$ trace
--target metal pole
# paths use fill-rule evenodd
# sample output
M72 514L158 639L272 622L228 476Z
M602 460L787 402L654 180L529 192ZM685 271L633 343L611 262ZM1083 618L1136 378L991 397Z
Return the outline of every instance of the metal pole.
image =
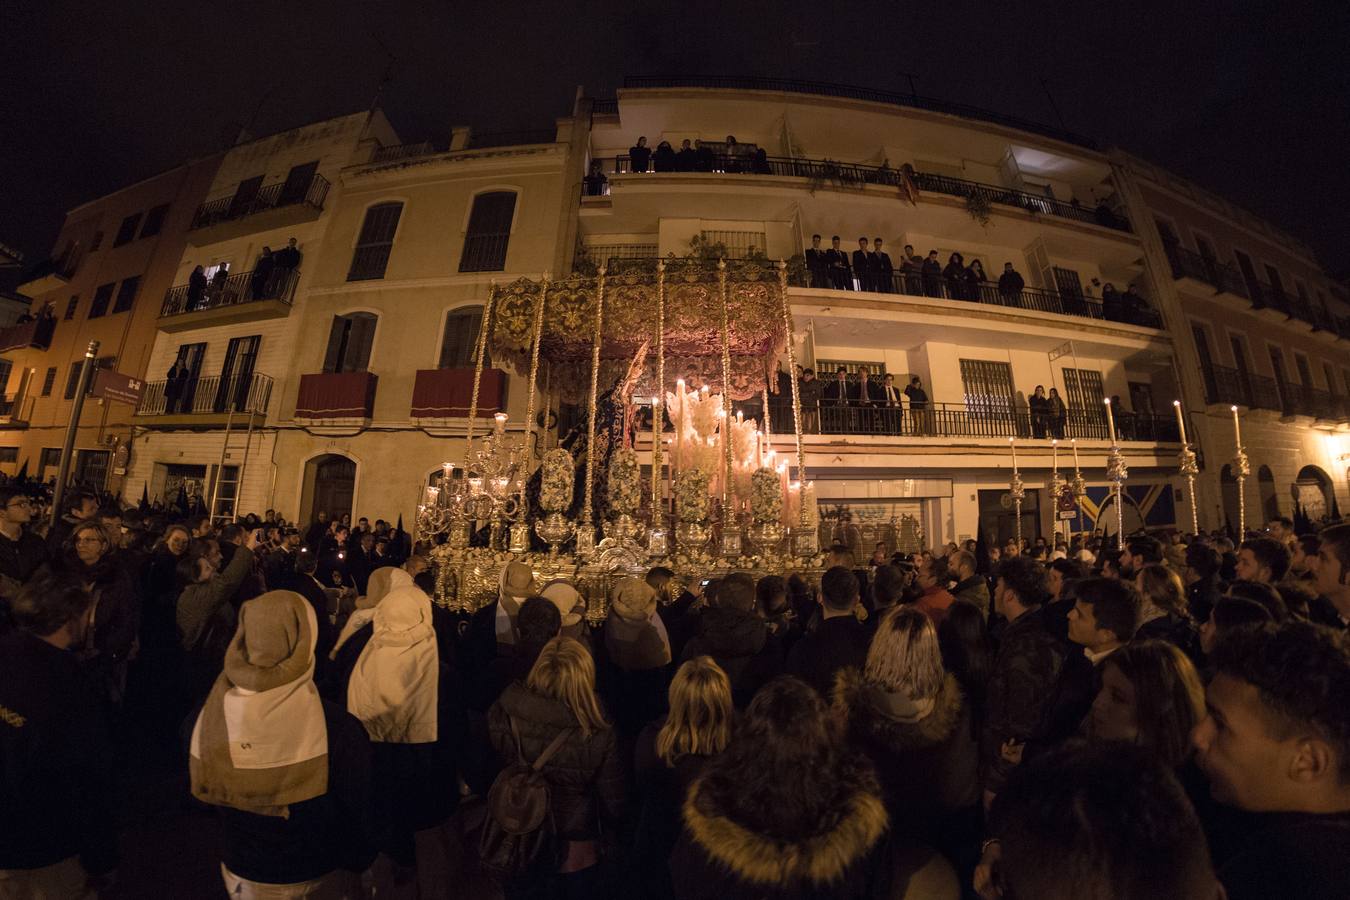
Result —
M94 367L100 341L94 340L89 342L82 365L60 458L59 469L53 496L50 525L55 526L61 515L61 508L68 478L80 419L85 398Z

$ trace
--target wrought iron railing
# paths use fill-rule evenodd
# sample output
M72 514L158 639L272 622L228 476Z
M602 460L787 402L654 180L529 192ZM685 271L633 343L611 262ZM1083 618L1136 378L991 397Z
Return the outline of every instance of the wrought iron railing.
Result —
M45 313L29 321L0 328L0 352L5 352L32 347L43 350L49 349L57 326L56 317Z
M788 157L756 157L752 154L705 154L702 160L683 167L677 158L661 164L649 162L649 170L660 173L685 171L738 174L756 174L804 178L816 183L859 189L872 185L901 187L908 177L918 190L969 199L979 202L1019 208L1029 213L1049 215L1121 231L1131 231L1129 220L1105 206L1093 208L1044 196L949 176L914 171L906 173L891 167L839 162L831 160ZM613 174L632 173L632 164L628 155L620 155L614 158Z
M803 401L803 427L807 433L928 437L1059 439L1109 440L1109 428L1103 410L1068 408L1060 418L1045 414L1033 414L1025 407L930 402L922 408L850 401L845 403L823 398ZM1114 415L1118 439L1127 441L1178 442L1180 438L1175 417L1117 410ZM770 418L772 422L792 422L791 403L784 399L770 399ZM874 385L872 391L881 395L883 389Z
M1208 403L1238 405L1256 409L1281 411L1286 407L1279 386L1273 377L1261 375L1230 367L1213 365L1203 372Z
M180 385L172 386L166 381L146 382L136 412L140 416L208 414L222 414L232 410L237 413L266 413L273 382L269 376L255 373L244 376L210 376L188 379Z
M1235 268L1210 258L1177 244L1164 244L1174 278L1188 277L1204 282L1219 291L1247 298L1249 293L1242 277Z
M396 161L401 159L412 158L430 154L438 151L432 141L421 141L423 142L410 143L378 147L371 157L371 163L379 163Z
M969 118L1014 128L1096 150L1100 147L1095 140L1066 130L970 105L909 93L883 91L863 87L799 80L762 77L676 76L630 76L625 78L624 88L698 88L740 90L757 90L820 95L902 106Z
M298 186L284 181L262 188L251 197L240 197L237 193L205 202L198 208L190 225L190 229L199 229L223 222L242 218L271 209L299 205L306 205L321 211L330 185L322 175L315 174L307 184Z
M268 274L259 274L251 271L234 274L217 283L208 282L204 288L195 289L189 284L176 285L167 291L161 309L160 317L180 315L201 310L240 305L267 300L275 300L288 304L292 303L296 285L299 279L299 269L274 269Z
M592 101L592 115L617 115L619 111L618 98L594 98Z

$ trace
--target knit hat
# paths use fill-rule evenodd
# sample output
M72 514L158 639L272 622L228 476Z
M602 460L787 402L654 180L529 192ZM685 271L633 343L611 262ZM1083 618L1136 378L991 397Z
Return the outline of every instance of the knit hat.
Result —
M655 590L642 579L629 577L619 580L611 590L610 597L611 611L621 618L631 621L644 621L650 619L656 609L657 600Z
M561 624L564 628L577 625L581 620L581 614L578 610L578 606L585 606L582 596L572 584L565 580L558 580L548 583L538 594L553 603L558 609L561 616Z

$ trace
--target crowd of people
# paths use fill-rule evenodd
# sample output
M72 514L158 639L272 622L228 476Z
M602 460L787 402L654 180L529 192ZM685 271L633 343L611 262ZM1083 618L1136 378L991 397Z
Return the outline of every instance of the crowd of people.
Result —
M21 488L0 487L0 897L82 897L115 886L119 851L112 791L119 739L148 733L176 759L194 808L213 811L220 837L220 879L230 897L648 897L1197 898L1342 897L1350 880L1350 524L1298 536L1283 519L1235 544L1224 536L1130 536L1121 547L1098 536L989 547L981 540L906 556L880 544L865 563L835 544L817 580L737 570L684 581L666 567L612 581L603 622L570 578L539 579L525 562L505 563L492 602L462 617L431 601L439 579L427 552L385 522L324 517L297 529L270 513L226 523L124 510L74 491L45 530Z

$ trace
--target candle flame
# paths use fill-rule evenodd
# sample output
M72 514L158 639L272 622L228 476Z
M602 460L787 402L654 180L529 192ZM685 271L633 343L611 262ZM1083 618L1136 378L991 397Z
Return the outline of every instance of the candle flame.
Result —
M1230 407L1230 410L1235 413L1238 411L1238 406L1234 405Z
M1181 401L1179 400L1174 400L1172 404L1176 407L1180 407L1181 405Z

